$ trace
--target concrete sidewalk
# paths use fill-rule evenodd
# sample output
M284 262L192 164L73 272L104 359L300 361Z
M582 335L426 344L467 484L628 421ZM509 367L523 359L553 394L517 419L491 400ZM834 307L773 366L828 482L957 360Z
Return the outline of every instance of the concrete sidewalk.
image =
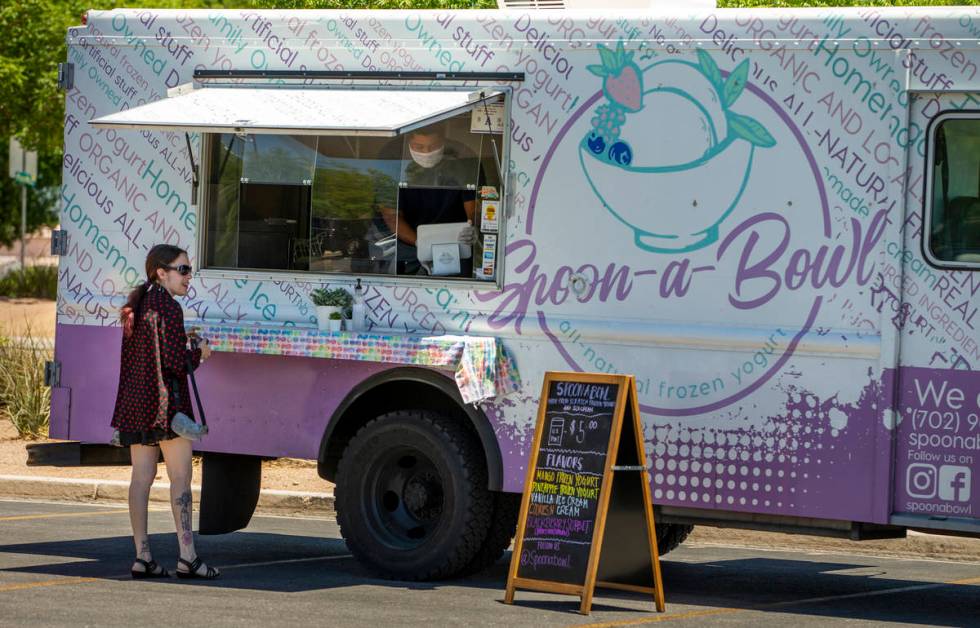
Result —
M98 480L16 475L0 475L0 497L83 502L127 503L129 482L121 480ZM265 512L300 513L315 516L334 516L334 496L332 492L320 493L264 489L260 493L257 509ZM170 486L168 482L157 481L153 485L150 496L151 503L170 504ZM200 485L192 485L195 501L200 501Z

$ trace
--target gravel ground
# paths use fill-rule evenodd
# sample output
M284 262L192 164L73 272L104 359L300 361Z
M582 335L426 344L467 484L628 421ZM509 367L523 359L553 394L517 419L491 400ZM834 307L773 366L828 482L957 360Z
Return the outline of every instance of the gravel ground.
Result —
M22 336L29 330L33 335L47 337L54 337L56 309L55 301L29 298L22 298L14 299L6 297L0 297L0 333L16 336Z

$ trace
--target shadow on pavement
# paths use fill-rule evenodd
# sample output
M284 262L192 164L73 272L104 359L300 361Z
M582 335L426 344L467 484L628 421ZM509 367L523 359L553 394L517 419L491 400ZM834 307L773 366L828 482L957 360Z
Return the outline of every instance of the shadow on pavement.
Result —
M816 617L915 624L961 626L980 609L980 586L945 584L941 582L890 578L888 565L765 558L745 558L698 563L663 562L663 569L668 599L674 603L757 611L769 614L786 613ZM932 572L942 579L941 564L935 563Z
M389 581L374 577L350 555L343 540L339 539L259 532L238 532L227 535L195 537L198 553L206 562L222 570L222 578L210 582L194 581L195 585L277 592L301 592L364 584L422 590L429 590L450 584L481 588L501 588L506 575L507 564L502 561L489 570L464 580L432 582ZM50 576L116 579L128 580L134 549L131 535L49 542L0 545L0 553L41 557L58 557L58 561L13 568L0 568L0 572L42 574ZM156 561L172 572L177 564L176 539L174 533L150 534L150 544ZM141 581L147 584L161 585L185 583L173 578Z
M887 578L887 568L853 563L761 558L699 562L683 562L661 559L668 614L677 613L678 606L688 607L681 614L700 610L719 611L718 618L739 614L738 625L751 621L745 613L751 611L770 615L762 622L794 622L784 614L804 615L816 618L841 619L928 625L962 626L974 621L980 609L980 586L946 584L941 582ZM593 597L593 612L637 611L616 605L615 600L630 601L633 606L645 596L598 588ZM568 601L529 599L530 592L518 590L515 600L517 605L539 610L577 612L578 600L569 596ZM503 560L493 568L501 571L496 585L502 590L506 580L507 563ZM706 616L694 620L703 624L712 620ZM686 550L688 556L698 550Z
M679 606L714 609L727 613L762 612L782 622L784 613L822 618L959 626L980 611L980 591L977 586L944 584L928 581L890 578L887 566L842 562L751 558L697 562L662 561L669 612ZM360 586L392 587L409 590L433 590L445 587L456 587L495 590L502 601L510 553L486 571L466 579L421 583L375 579L351 557L341 539L258 532L239 532L218 537L202 537L196 542L203 558L225 571L219 581L195 582L194 586L290 593ZM133 553L132 538L125 536L65 541L0 545L0 554L57 558L51 562L1 570L10 573L44 574L48 576L127 579ZM607 590L596 590L593 611L635 613L644 596ZM519 590L516 599L517 606L577 615L577 597L540 599L539 595ZM174 534L151 534L156 559L172 571L176 560ZM176 579L143 581L140 586L179 586L185 583ZM686 557L697 556L698 549L682 550ZM617 605L616 600L630 601L629 607ZM292 561L262 566L270 561Z

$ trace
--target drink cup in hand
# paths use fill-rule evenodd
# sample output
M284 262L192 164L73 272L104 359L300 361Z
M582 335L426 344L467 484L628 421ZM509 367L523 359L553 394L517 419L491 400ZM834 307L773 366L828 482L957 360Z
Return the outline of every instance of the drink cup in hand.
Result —
M187 335L192 349L199 348L202 350L201 359L203 361L209 358L212 352L207 339L200 336L198 332L198 328L192 328Z
M458 242L464 245L471 246L475 241L475 230L472 224L470 223L459 231Z
M203 338L198 341L198 345L201 350L201 357L202 361L203 361L211 357L212 350L207 339Z

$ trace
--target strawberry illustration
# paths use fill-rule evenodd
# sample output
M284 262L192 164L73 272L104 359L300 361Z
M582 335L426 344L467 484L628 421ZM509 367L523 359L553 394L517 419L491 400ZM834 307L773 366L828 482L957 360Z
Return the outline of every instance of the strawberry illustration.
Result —
M631 112L639 111L642 107L642 77L639 68L633 60L634 52L626 52L621 40L614 51L600 44L598 48L602 63L601 65L590 65L586 68L595 75L603 78L603 88L607 97L614 105Z

